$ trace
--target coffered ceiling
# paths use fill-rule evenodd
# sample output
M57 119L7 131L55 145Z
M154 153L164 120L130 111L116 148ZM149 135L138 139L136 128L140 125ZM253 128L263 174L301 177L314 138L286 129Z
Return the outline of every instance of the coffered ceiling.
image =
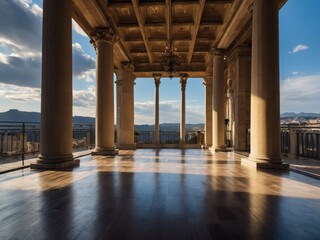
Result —
M94 32L95 28L108 27L112 28L119 36L120 40L114 45L115 65L118 66L121 61L129 61L134 63L135 69L134 74L138 77L151 77L153 73L162 73L165 77L166 74L160 64L165 47L169 45L170 34L171 35L174 48L179 52L181 65L179 71L185 72L194 77L205 77L206 63L212 48L228 49L243 30L247 27L251 17L248 10L253 0L73 0L73 17L75 20L89 36ZM280 8L285 1L280 0Z

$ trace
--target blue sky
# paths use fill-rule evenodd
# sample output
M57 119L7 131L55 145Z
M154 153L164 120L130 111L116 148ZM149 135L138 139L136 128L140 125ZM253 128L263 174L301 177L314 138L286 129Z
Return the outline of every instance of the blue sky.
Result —
M25 111L40 111L41 46L42 0L0 0L0 112L13 108ZM320 16L317 12L320 8L320 0L303 1L299 0L289 0L280 12L279 18L280 24L280 62L281 112L320 112L318 105L320 100ZM89 39L76 24L73 24L73 96L74 102L73 115L94 116L95 112L95 52L89 43ZM180 92L179 79L170 80L163 77L160 87L160 122L179 122L180 102ZM152 125L154 116L154 84L153 79L136 79L135 92L135 120L136 124L148 123ZM198 123L204 121L204 90L201 79L189 79L186 92L187 110L187 123Z

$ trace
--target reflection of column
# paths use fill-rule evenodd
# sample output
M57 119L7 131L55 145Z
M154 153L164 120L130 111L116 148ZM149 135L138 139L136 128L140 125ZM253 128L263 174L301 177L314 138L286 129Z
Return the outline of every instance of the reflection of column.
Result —
M133 75L134 67L132 63L128 62L121 62L121 69L117 69L117 82L116 80L117 86L117 149L135 149L136 147L134 140L134 84L135 76Z
M248 159L243 159L242 163L251 165L255 167L268 168L286 168L289 166L282 163L280 152L280 114L279 71L279 51L278 28L278 2L267 0L255 0L253 3L252 62L251 98L251 151Z
M181 143L185 143L185 124L186 126L185 119L185 92L187 81L187 77L188 79L189 75L185 73L181 73L183 74L180 74L181 93L181 102L180 119L180 141Z
M72 150L72 57L71 16L71 0L63 1L55 1L45 0L43 3L43 38L42 71L41 104L41 146L39 158L36 164L32 164L30 168L36 168L55 169L67 167L71 165L79 164L79 161L73 159Z
M207 68L207 75L203 84L205 89L205 147L207 148L211 146L212 146L212 96L212 82L213 78L212 73L212 63L211 60Z
M161 74L153 74L155 85L155 129L154 142L155 144L159 144L159 86L161 82L160 80L161 78Z
M114 138L114 87L113 76L114 72L113 53L113 45L116 37L110 28L105 28L103 29L97 29L91 40L95 47L97 55L96 70L97 74L96 79L96 144L95 150L91 153L94 155L115 155L119 151L115 149Z
M225 147L225 124L224 120L225 118L225 114L224 83L224 61L223 56L220 51L215 50L213 54L213 81L212 85L213 89L213 100L212 104L213 108L212 123L212 145L211 150L216 151L223 150Z

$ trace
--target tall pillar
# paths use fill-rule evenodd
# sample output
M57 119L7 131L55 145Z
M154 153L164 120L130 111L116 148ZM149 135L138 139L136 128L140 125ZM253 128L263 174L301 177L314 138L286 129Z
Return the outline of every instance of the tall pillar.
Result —
M235 109L234 114L235 120L234 143L234 149L238 151L247 151L247 142L249 142L249 139L247 139L247 133L250 126L250 106L251 66L251 49L248 47L239 47L234 51L235 56L234 92L234 99Z
M224 58L221 52L217 50L214 50L213 55L213 81L212 85L213 89L213 100L212 104L213 108L212 115L212 147L209 149L213 151L218 151L225 150L225 109L224 86Z
M253 0L253 7L252 58L251 102L251 149L249 158L243 159L241 163L260 168L288 168L288 164L283 164L280 153L280 114L279 71L279 48L278 25L278 1L272 0Z
M117 149L135 149L136 145L134 141L134 84L135 76L133 75L134 67L132 63L128 62L121 62L121 68L117 70L117 82L116 80L117 86Z
M153 74L155 85L155 127L154 142L155 144L159 144L160 143L159 138L159 103L159 86L161 82L160 80L162 75L160 74Z
M213 78L212 73L212 61L210 61L210 63L207 68L207 75L203 84L205 89L205 147L208 148L212 146L212 97L213 99L212 92L212 82Z
M115 148L114 139L114 82L113 77L114 73L113 52L113 45L116 39L116 36L110 28L102 28L96 30L91 39L97 53L96 70L96 140L96 146L92 154L95 155L115 155L119 152Z
M55 0L57 1L44 0L43 5L43 37L42 60L42 74L41 97L41 142L39 159L36 164L32 164L30 168L57 169L64 168L73 165L79 164L79 160L73 159L72 120L72 45L71 6L71 0Z
M186 124L185 120L186 116L185 109L186 102L185 101L185 92L188 76L189 78L189 75L185 73L181 73L183 74L180 74L181 93L181 102L180 119L180 143L185 143L185 130Z

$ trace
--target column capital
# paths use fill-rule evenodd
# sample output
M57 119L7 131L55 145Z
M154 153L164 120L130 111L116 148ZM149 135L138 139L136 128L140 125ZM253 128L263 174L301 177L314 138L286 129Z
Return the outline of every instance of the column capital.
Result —
M156 87L158 87L161 82L160 79L161 81L162 74L158 73L154 73L156 74L153 74L153 76Z
M135 70L134 64L131 62L121 62L121 69L124 70L132 72Z
M108 28L96 28L92 35L91 34L90 42L96 50L97 48L97 43L101 41L107 42L113 44L119 40L119 36L116 34L114 32L111 28L107 27Z
M213 57L223 57L225 54L225 50L216 48L215 47L211 49L210 53L212 56Z
M186 87L187 81L187 80L189 76L187 73L182 73L179 75L180 77L181 90L184 91Z

